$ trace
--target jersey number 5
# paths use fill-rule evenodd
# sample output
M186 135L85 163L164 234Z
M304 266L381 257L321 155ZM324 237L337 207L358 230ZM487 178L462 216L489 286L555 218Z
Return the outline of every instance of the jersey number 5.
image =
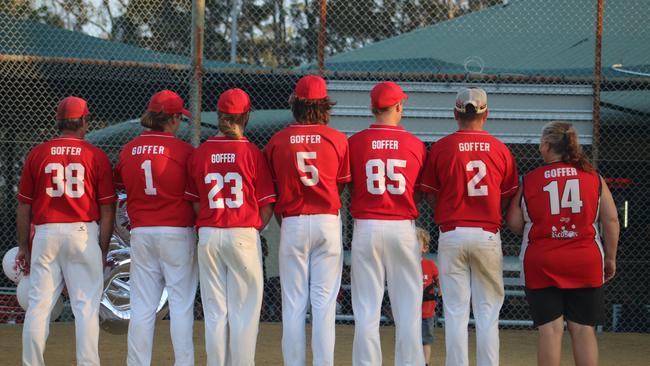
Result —
M400 195L405 192L405 178L403 174L394 172L396 167L402 168L406 168L406 160L392 159L387 159L385 164L381 159L372 159L367 161L366 165L367 187L368 192L375 195L383 195L387 189L390 194ZM386 184L386 177L396 183Z
M306 160L315 160L317 157L317 152L296 152L296 157L299 171L306 175L300 177L301 182L306 186L316 186L319 182L319 173L317 167L314 165L308 165Z
M84 186L84 181L85 169L83 165L79 163L71 163L65 166L59 163L50 163L45 166L45 174L52 174L52 182L54 187L46 187L46 194L52 197L62 197L64 194L71 198L78 198L84 195L85 191Z
M476 174L467 184L467 188L468 196L472 197L479 196L488 196L488 185L479 185L480 181L486 176L487 172L486 164L481 160L472 160L467 163L466 167L466 171L471 172L478 170Z
M242 178L240 174L235 172L229 172L224 175L217 173L210 173L206 175L204 180L205 184L211 184L214 180L217 183L212 187L208 193L208 197L209 207L212 209L221 209L226 206L229 208L237 208L241 207L243 203ZM218 193L223 189L226 182L230 183L234 183L231 187L230 192L236 198L219 198L215 199Z

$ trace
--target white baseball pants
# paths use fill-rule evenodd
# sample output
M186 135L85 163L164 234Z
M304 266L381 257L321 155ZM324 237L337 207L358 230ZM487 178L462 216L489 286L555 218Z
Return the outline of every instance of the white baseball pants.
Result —
M459 227L451 231L440 233L438 255L441 287L445 320L446 366L468 366L468 325L470 310L470 297L476 325L477 349L477 366L499 366L499 333L498 326L499 312L504 300L504 291L502 265L503 260L500 235L485 231L480 228Z
M204 312L207 365L216 366L230 365L237 366L254 366L255 352L263 293L262 253L258 230L254 228L220 228L204 227L199 229L198 259L200 276L201 296Z
M343 260L342 255L341 223L339 215L306 215L287 217L282 220L279 254L279 267L282 295L282 318L283 328L282 347L285 366L304 366L306 362L306 336L305 325L308 306L311 302L312 330L312 350L314 366L332 366L334 354L336 302L340 286Z
M416 234L414 222L410 220L358 220L354 224L351 265L352 301L355 323L355 331L353 345L353 366L376 366L382 364L382 357L379 328L383 295L386 282L395 324L396 338L394 364L402 366L421 366L425 364L422 348L422 331L421 326L422 292L421 250Z
M70 297L70 302L75 319L76 351L77 366L99 365L98 345L99 327L98 311L103 290L103 277L101 251L98 241L99 235L98 226L95 222L57 223L36 225L31 256L31 287L29 291L29 304L23 328L23 366L44 365L43 355L49 331L50 313L65 284Z
M170 320L170 330L176 366L185 366L194 365L193 331L194 313L194 302L198 281L198 277L195 250L195 236L193 227L138 227L131 230L130 300L131 312L128 333L128 348L127 365L132 366L147 366L151 364L153 342L156 314L163 290L167 288Z

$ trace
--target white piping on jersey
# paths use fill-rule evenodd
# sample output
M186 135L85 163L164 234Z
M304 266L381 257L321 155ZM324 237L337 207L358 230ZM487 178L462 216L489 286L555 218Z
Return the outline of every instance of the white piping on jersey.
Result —
M18 195L29 200L33 200L33 199L32 197L28 197L24 195L23 195L20 193L18 193Z
M308 127L321 126L325 126L327 125L317 124L305 124L301 125L297 124L292 124L288 126L291 127Z
M200 198L199 196L186 191L184 193L193 197Z
M594 222L593 221L592 225L595 231L594 239L597 246L601 255L601 265L603 277L603 284L605 279L604 278L605 274L604 267L604 261L605 257L604 248L601 240L599 226L599 220L600 206L601 200L599 194L598 200L598 204Z
M249 142L249 140L244 140L236 139L238 140L231 139L233 140L227 139L229 140L208 140L205 142Z
M109 198L115 197L115 194L112 194L112 195L100 198L99 199L99 200L103 200Z
M424 183L420 183L421 186L424 186L428 188L432 189L436 191L438 191L440 190L436 188L425 184Z
M275 194L270 194L272 195L268 195L262 198L258 199L258 202L260 202L266 199L271 197L275 197L277 195Z
M85 140L78 138L74 138L60 137L56 137L51 140L51 141L58 140L62 140L79 141L84 141L85 143Z
M345 179L351 177L351 174L337 178L340 179Z
M524 260L526 252L528 248L529 240L529 234L532 228L533 224L529 216L527 209L527 205L522 191L522 197L520 205L525 223L523 233L521 250L519 255L520 267L520 276L521 284L525 286L525 279Z
M399 128L393 129L387 128L369 127L368 126L367 130L382 130L398 132L407 132L406 130Z
M457 131L454 133L459 134L468 134L479 135L483 135L490 134L486 131L478 131L474 132L468 131Z
M519 188L518 185L517 186L513 186L513 187L505 191L501 192L501 195L507 194L507 193L511 192L511 191L516 189Z

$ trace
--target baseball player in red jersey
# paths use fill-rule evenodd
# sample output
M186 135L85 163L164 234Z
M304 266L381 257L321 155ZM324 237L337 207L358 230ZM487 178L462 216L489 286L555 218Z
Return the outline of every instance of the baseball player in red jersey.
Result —
M396 327L395 356L395 365L424 365L421 344L421 307L422 297L420 256L420 245L416 236L414 220L419 216L414 196L426 155L426 148L420 140L400 126L404 100L408 97L398 85L392 82L383 82L375 85L370 94L375 123L349 138L352 184L351 214L355 220L352 244L351 274L352 300L355 322L355 333L353 347L353 365L380 365L382 361L379 333L381 306L386 282Z
M276 196L268 165L261 151L243 136L250 109L250 98L242 89L230 89L221 94L217 104L220 133L203 143L192 156L188 166L189 178L185 196L193 202L197 217L196 224L199 228L198 254L202 303L205 317L205 332L207 365L232 365L253 366L263 293L262 253L259 233L266 225L273 214L273 206Z
M279 265L282 293L283 335L282 342L284 365L306 365L305 318L309 303L311 302L313 366L333 365L336 299L340 287L342 267L342 243L339 210L341 206L339 193L345 183L350 181L348 146L345 135L328 126L330 110L333 104L328 97L325 80L317 76L305 76L297 82L295 91L290 100L295 122L274 135L266 146L265 151L278 192L278 199L275 209L276 217L281 219L281 239L279 251Z
M20 248L16 259L24 262L30 270L31 286L29 293L29 304L23 329L23 365L44 365L43 354L49 329L50 312L66 283L75 320L76 348L77 365L99 365L98 343L99 331L98 313L103 287L103 268L113 227L115 194L109 160L104 152L83 140L88 127L88 110L86 101L77 97L67 97L59 103L56 115L57 125L60 135L35 147L26 158L18 191L17 228ZM36 225L31 254L28 249L30 219Z
M422 179L422 190L430 193L428 197L435 211L435 221L440 230L438 255L445 321L446 365L463 366L468 364L468 326L471 297L473 312L476 322L477 350L477 366L499 365L499 348L498 319L504 296L500 231L502 220L501 209L517 191L518 179L515 162L508 148L501 142L483 130L488 114L486 92L479 88L462 89L457 96L454 114L459 126L458 131L439 140L431 147Z
M615 275L619 227L615 203L607 186L583 154L574 128L570 123L552 122L543 127L540 149L545 165L530 172L524 177L522 186L510 206L507 223L515 233L524 233L521 256L526 295L533 320L539 330L538 353L538 365L560 365L562 336L566 319L572 342L576 365L595 365L599 362L595 326L604 322L604 300L602 284ZM604 249L600 236L598 221L603 229Z
M115 169L115 180L118 187L123 186L127 194L127 209L131 224L131 259L130 276L131 296L130 301L131 309L128 338L127 365L150 365L152 351L156 312L163 290L167 289L169 302L171 335L175 358L175 365L194 365L193 332L194 306L198 277L195 253L194 215L191 204L184 199L186 180L187 161L193 150L192 146L174 137L181 124L181 115L191 116L184 108L182 98L171 90L162 90L151 97L147 110L141 119L141 123L147 130L124 146Z

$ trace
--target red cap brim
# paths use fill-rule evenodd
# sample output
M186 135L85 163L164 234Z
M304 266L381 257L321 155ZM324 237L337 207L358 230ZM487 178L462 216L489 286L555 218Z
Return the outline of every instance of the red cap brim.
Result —
M181 113L187 117L190 118L192 118L192 113L186 109L182 109Z

